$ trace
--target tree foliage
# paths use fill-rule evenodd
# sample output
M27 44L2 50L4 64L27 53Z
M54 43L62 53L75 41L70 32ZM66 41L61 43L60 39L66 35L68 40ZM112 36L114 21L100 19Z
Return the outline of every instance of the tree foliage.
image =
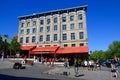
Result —
M14 55L18 53L20 50L20 43L16 41L18 40L14 38L13 38L10 45L9 44L9 49Z
M108 46L108 50L104 51L100 50L93 51L90 55L90 59L97 60L98 59L105 60L109 59L113 59L114 55L115 55L120 58L120 41L113 41L115 42L111 42L113 43Z
M113 43L109 45L109 49L108 49L111 54L111 56L114 56L115 55L120 58L120 41L114 41Z

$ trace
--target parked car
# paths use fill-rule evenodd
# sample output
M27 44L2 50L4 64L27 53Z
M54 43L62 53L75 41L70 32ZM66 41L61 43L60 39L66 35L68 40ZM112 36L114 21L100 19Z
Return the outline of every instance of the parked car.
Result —
M105 67L109 67L110 69L112 61L108 60L106 61L104 61L100 64Z

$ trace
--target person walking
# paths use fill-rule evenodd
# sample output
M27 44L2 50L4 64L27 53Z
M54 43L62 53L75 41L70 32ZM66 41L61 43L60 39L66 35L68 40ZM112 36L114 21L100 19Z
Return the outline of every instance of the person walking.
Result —
M78 70L79 72L79 67L78 58L74 58L74 65L75 77L77 77L79 73Z
M4 61L4 52L2 52L1 57L1 61Z
M111 65L111 76L112 80L118 80L118 71L115 66L115 63L112 62Z

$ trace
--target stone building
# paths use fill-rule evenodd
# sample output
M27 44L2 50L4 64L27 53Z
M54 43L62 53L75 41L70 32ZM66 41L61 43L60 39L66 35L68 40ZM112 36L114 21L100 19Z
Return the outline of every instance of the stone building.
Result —
M54 55L52 54L59 56L67 56L71 55L72 57L74 55L78 56L85 55L86 58L88 55L89 50L88 49L88 42L87 31L86 18L86 14L87 6L78 6L80 7L76 7L70 8L57 10L45 12L38 13L34 13L30 15L20 16L18 17L19 21L18 40L21 44L22 45L21 48L25 54L26 53L28 55L41 55L39 54L46 55Z

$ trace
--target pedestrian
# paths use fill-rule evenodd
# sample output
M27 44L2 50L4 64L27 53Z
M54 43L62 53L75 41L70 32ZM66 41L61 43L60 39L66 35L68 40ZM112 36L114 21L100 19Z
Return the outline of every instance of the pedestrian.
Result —
M111 66L111 78L114 80L118 80L118 71L115 67L115 65L112 61Z
M64 63L64 67L67 68L69 68L69 62L68 58L66 58Z
M88 69L87 66L88 68L88 63L86 59L84 62L84 66L87 71Z
M2 52L1 57L1 61L4 61L4 52Z
M79 68L78 58L74 58L74 67L75 75L77 78L78 74Z

